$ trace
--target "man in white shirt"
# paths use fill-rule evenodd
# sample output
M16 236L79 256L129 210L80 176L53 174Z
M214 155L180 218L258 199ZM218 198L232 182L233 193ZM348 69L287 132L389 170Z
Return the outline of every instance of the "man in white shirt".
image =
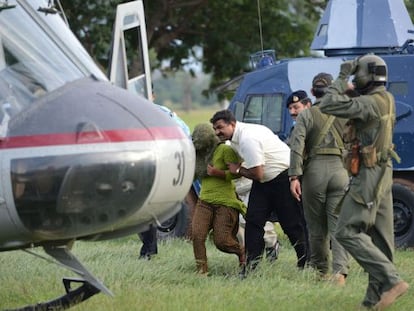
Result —
M290 148L282 141L268 128L262 125L245 123L236 120L232 112L228 110L222 110L215 113L210 120L217 135L221 141L229 140L232 146L243 159L243 166L236 163L228 163L229 171L253 180L247 212L245 239L247 255L247 267L253 270L262 257L264 249L263 228L272 211L276 211L280 225L288 237L297 254L297 266L302 269L306 262L306 256L307 252L305 240L305 232L303 216L298 206L290 193L287 170L290 163Z

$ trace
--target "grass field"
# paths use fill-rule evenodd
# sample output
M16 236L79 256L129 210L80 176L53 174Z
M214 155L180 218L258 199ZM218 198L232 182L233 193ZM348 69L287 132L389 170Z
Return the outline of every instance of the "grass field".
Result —
M77 311L96 310L119 310L214 311L261 311L268 310L291 311L338 311L357 310L365 291L368 277L353 260L346 287L339 288L325 281L319 281L312 270L300 271L296 269L294 251L283 234L281 234L282 250L279 258L273 265L263 261L258 269L243 280L238 279L238 261L236 256L220 252L207 240L207 247L210 270L210 277L201 277L196 274L191 242L179 239L160 242L159 254L148 261L139 260L138 255L141 243L135 235L117 240L101 242L77 242L72 250L75 256L115 294L114 298L99 294L72 309ZM0 310L21 307L41 301L47 301L64 293L61 281L62 276L75 276L70 272L26 253L18 251L2 253L0 257ZM396 256L396 264L403 278L414 287L414 253L410 251L397 251ZM413 288L387 310L394 311L414 311Z
M356 311L364 295L367 284L367 274L352 260L350 274L345 287L339 288L325 281L320 281L314 271L307 269L300 271L295 268L295 254L286 237L279 229L279 237L282 245L279 259L274 263L262 262L258 269L242 281L238 276L238 261L236 256L223 253L215 248L211 241L207 241L210 274L207 278L196 275L192 246L189 241L178 239L159 242L159 254L148 261L139 260L138 256L141 243L136 235L116 240L100 242L76 242L72 252L82 263L114 293L114 298L99 294L72 309L76 311L127 311L131 310L158 311L274 311ZM64 289L61 281L63 277L79 277L68 270L21 251L0 253L0 310L7 310L47 301L64 294ZM414 251L396 251L395 262L401 275L412 287L407 294L390 307L387 311L414 311ZM208 121L217 109L197 110L189 113L176 111L179 116L193 129L196 124ZM44 254L41 249L35 249L36 253Z
M188 112L184 111L178 110L175 111L180 118L190 127L191 133L196 125L200 123L209 123L210 118L212 117L215 112L222 109L223 108L221 108L217 106L207 109L202 109L192 110Z

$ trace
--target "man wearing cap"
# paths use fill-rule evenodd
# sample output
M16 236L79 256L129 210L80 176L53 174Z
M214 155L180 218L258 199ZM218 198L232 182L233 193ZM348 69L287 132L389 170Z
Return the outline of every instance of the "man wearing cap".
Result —
M291 93L287 99L287 107L292 118L295 121L299 113L305 109L310 108L312 104L312 103L305 90L298 90L292 93Z
M223 141L229 141L232 148L237 151L240 156L244 160L243 165L236 163L227 163L229 172L252 180L252 184L246 217L245 243L247 254L247 269L242 270L240 276L245 277L247 271L254 270L257 265L261 261L265 247L264 238L264 225L273 210L277 213L281 227L288 237L290 242L296 251L298 268L303 269L306 262L306 253L305 232L301 222L302 215L289 191L288 171L290 155L290 148L282 141L267 126L256 124L246 123L238 121L230 110L222 110L215 113L210 120L217 136Z
M289 135L284 142L290 146L290 137L294 128L298 114L304 110L310 108L312 104L311 100L305 90L298 90L291 93L287 98L286 105L293 120L293 124L290 130ZM302 214L302 220L303 224L302 224L305 229L306 241L307 249L306 262L309 263L310 259L310 250L309 233L305 219L302 203L303 202L297 201L297 205L298 205Z
M289 135L285 142L289 145L289 139L291 132L292 132L295 125L298 114L302 111L311 107L312 103L305 90L298 90L293 92L288 96L286 103L286 107L288 108L289 113L293 120L293 124L290 131Z
M338 217L336 208L344 194L345 188L348 182L348 174L344 167L342 159L343 146L342 135L346 120L324 114L319 110L320 99L325 93L328 87L332 82L332 75L325 73L319 73L313 79L311 92L317 98L312 107L301 112L296 119L296 123L290 138L290 145L291 149L289 175L291 193L298 201L302 200L306 220L309 231L311 252L310 265L320 273L322 278L331 280L338 285L345 285L345 279L348 273L349 263L349 255L337 241L334 234ZM332 249L332 277L328 277L329 266L328 262L330 245Z

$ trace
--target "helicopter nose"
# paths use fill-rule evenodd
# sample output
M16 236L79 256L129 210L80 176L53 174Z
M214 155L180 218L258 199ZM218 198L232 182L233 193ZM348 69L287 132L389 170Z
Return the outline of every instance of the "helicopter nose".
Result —
M105 83L89 79L84 79L73 83L44 98L22 113L13 116L8 125L8 137L0 142L3 158L9 160L13 199L8 205L16 210L18 218L14 219L15 223L21 224L38 240L55 240L89 236L105 232L112 232L123 226L136 227L169 214L172 206L183 199L191 184L194 170L194 152L190 140L173 120L151 102Z

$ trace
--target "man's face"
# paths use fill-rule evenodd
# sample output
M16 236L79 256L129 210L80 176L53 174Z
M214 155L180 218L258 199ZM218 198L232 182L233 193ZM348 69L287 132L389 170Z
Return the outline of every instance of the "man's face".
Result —
M290 115L294 121L297 117L300 112L308 108L309 108L310 105L306 103L304 104L300 101L298 102L297 102L289 104L288 108Z
M220 119L221 120L217 120L213 125L213 128L217 137L222 141L231 140L231 139L233 135L235 126L235 122L230 122L229 124Z

